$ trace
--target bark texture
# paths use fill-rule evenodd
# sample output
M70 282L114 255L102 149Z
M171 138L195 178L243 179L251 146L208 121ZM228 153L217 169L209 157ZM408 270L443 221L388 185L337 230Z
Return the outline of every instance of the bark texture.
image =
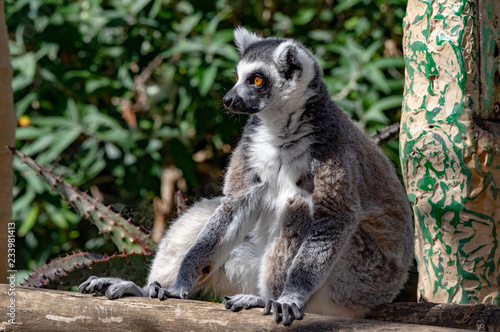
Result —
M500 58L500 2L496 0L409 0L404 25L404 51L406 66L405 93L401 119L400 150L403 175L409 198L413 205L416 231L416 252L419 276L418 292L420 297L430 302L451 303L499 303L500 255L498 244L500 237L500 106L500 76L498 65Z
M5 18L4 1L0 0L0 120L0 219L0 283L7 283L7 270L13 270L13 267L7 265L8 261L7 255L8 251L8 238L7 233L8 229L8 225L11 221L13 180L12 155L5 147L7 145L14 145L14 139L16 123L16 118L13 107L13 102L12 79L13 71L10 59L10 53L8 47L8 36Z
M476 304L471 305L424 303L401 302L381 305L373 310L366 318L407 324L415 324L439 326L480 331L500 331L500 308L495 305Z

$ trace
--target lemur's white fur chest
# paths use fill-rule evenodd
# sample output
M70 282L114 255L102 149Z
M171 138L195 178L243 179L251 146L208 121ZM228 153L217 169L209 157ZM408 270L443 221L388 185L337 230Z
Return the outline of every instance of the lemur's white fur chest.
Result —
M259 176L262 182L266 187L265 193L262 199L260 219L256 229L265 230L265 234L260 234L265 243L277 235L281 225L281 220L289 198L299 195L309 195L296 185L298 178L310 170L311 157L309 152L312 141L308 136L312 130L309 125L300 122L300 116L302 112L297 112L297 116L293 117L288 124L289 131L280 130L265 123L259 126L252 137L252 142L249 149L249 162L251 167ZM265 223L267 227L261 227Z

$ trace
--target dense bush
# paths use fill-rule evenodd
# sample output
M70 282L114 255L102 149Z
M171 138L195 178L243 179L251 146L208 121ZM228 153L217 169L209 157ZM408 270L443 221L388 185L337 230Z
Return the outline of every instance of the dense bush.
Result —
M242 25L265 36L293 37L310 47L320 61L332 97L368 131L373 131L398 120L402 96L403 62L400 50L406 0L279 1L267 0L196 2L159 0L6 0L6 13L14 73L15 107L20 126L16 133L17 145L23 152L37 157L39 163L53 166L53 171L77 186L102 194L105 201L127 211L147 228L152 217L151 200L160 195L161 169L170 164L182 169L185 186L179 183L191 199L217 194L221 171L246 119L242 116L230 116L222 109L221 98L234 82L234 68L238 55L232 43L234 26ZM13 210L19 237L18 268L34 268L51 257L75 249L110 251L106 241L49 191L39 178L15 160L16 184ZM394 158L397 142L391 142L386 149Z

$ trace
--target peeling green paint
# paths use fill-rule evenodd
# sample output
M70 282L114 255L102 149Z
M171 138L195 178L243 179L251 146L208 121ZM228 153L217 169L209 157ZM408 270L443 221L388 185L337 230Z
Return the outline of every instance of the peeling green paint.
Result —
M498 246L500 215L500 125L496 128L488 122L488 126L477 118L487 119L498 116L492 113L493 105L498 102L500 115L500 60L500 45L500 1L490 0L409 0L405 22L404 56L406 68L405 95L402 110L400 145L401 161L408 197L414 208L416 237L416 253L420 277L418 289L420 296L430 301L463 303L484 302L499 304L500 256ZM479 21L480 11L483 15Z

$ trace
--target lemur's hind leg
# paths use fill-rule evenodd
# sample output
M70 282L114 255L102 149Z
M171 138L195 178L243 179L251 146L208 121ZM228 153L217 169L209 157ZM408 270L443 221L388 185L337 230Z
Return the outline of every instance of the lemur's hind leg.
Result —
M167 290L176 283L179 270L183 260L197 239L198 235L207 221L221 203L221 198L199 201L171 225L160 244L158 252L153 261L148 279L148 285L156 282L162 286L162 291L170 297L184 297L183 294L170 294ZM251 236L246 236L242 243L232 250L221 267L205 275L194 285L193 292L199 290L212 291L219 296L231 295L243 292L257 294L256 283L259 270L255 268L259 261L254 240Z
M159 247L151 266L148 278L147 285L157 282L164 288L167 289L175 284L182 261L196 240L201 230L209 218L220 204L220 198L202 200L196 203L169 226L168 230L160 242Z

